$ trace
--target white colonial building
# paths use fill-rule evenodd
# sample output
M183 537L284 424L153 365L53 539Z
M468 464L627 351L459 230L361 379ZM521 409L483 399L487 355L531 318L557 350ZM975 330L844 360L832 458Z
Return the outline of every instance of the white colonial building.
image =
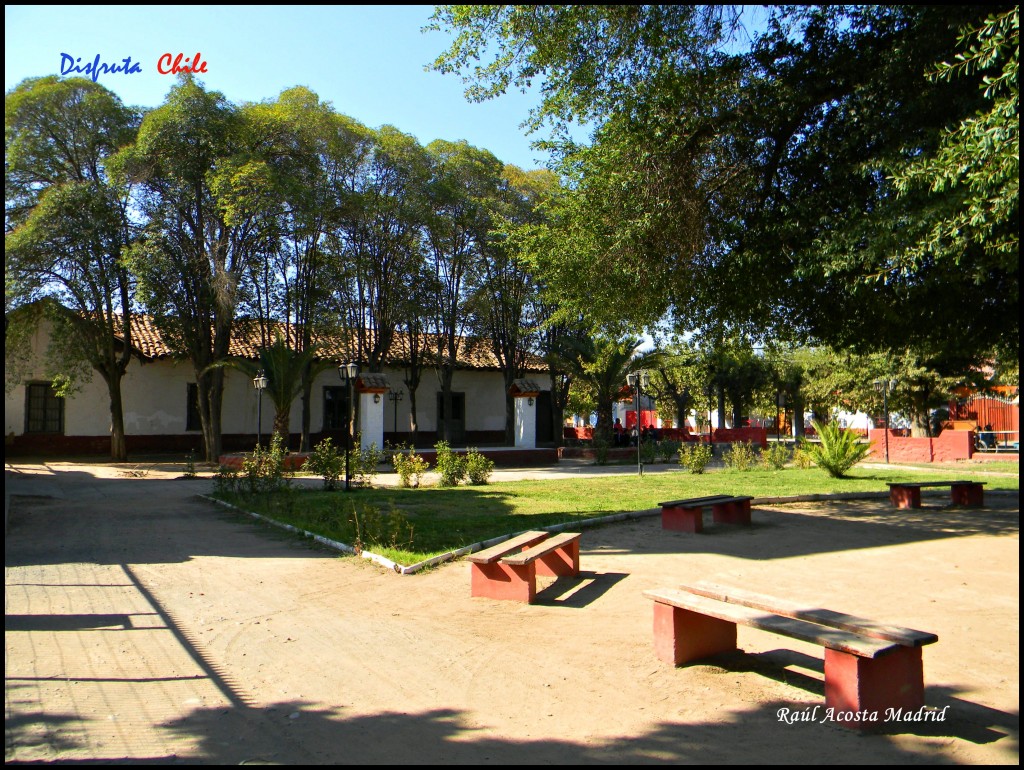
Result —
M45 374L44 354L48 343L48 326L44 323L32 336L30 361L5 362L5 453L99 454L109 452L110 421L109 399L104 381L97 373L67 398L58 398ZM202 445L198 412L196 377L192 364L173 355L152 323L143 316L132 325L135 353L122 382L125 429L129 451L199 451ZM505 382L494 355L483 345L462 345L453 381L452 443L457 446L497 446L505 443ZM405 371L400 361L378 373L361 375L353 387L363 444L405 443L411 436L412 416ZM266 393L261 398L250 377L237 370L227 368L222 417L224 450L251 450L258 434L268 437L273 427L274 407ZM316 376L311 393L311 430L313 443L326 436L342 438L348 417L349 389L334 366ZM417 445L430 446L437 440L439 420L443 412L440 383L436 370L426 367L416 392ZM530 421L534 444L553 445L550 393L542 362L536 361L529 372L537 390L529 396L529 410L517 409ZM290 413L291 447L296 448L301 430L301 399L296 397ZM256 350L251 343L232 344L232 355L256 358Z

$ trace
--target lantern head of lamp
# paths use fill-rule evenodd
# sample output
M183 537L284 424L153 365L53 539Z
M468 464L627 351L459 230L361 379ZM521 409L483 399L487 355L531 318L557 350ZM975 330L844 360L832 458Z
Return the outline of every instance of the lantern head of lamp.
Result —
M341 363L338 368L340 378L344 381L347 382L354 380L359 374L359 367L357 363L353 362Z
M261 369L254 378L253 381L254 388L259 391L264 390L268 384L268 380L263 371Z

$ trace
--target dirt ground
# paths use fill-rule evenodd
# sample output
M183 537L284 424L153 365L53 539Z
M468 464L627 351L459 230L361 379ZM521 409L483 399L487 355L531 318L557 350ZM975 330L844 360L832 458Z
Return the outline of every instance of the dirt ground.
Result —
M984 510L950 508L947 494L927 495L922 510L896 511L883 500L757 506L750 529L708 525L703 536L662 531L657 516L583 531L580 577L547 584L534 605L469 597L469 564L462 560L419 575L401 576L354 557L339 557L196 498L211 488L208 480L173 480L170 472L129 479L112 466L8 465L5 480L11 508L5 548L5 761L128 762L231 764L544 764L663 763L740 764L1019 764L1019 495L988 493ZM653 656L652 607L643 590L707 579L938 634L939 642L924 649L926 703L944 713L943 721L891 723L882 734L861 735L816 716L791 724L778 718L781 708L805 714L824 702L821 648L741 626L738 655L674 669Z

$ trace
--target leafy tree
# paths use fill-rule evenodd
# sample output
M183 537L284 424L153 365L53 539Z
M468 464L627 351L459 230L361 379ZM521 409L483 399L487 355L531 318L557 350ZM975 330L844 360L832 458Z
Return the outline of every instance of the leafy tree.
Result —
M260 114L231 105L222 94L206 90L187 74L170 90L165 103L145 116L135 141L115 158L121 175L137 183L140 194L134 203L147 218L144 240L131 253L132 270L138 279L144 302L171 348L191 361L197 382L199 412L207 461L215 461L220 454L224 371L220 363L228 358L236 310L249 263L273 249L277 235L275 215L279 204L274 184L273 145L261 131Z
M5 96L5 201L8 231L5 240L5 276L7 308L43 295L55 301L46 305L52 327L49 363L66 393L89 374L78 363L99 373L107 386L111 418L111 459L122 461L127 458L121 382L133 352L131 317L134 310L134 283L124 263L122 254L134 237L128 214L127 190L112 183L107 167L111 156L134 137L139 115L124 106L116 96L98 84L79 78L62 80L53 76L26 80Z
M419 273L423 255L423 229L427 216L426 194L430 176L430 161L427 154L414 138L387 125L371 134L358 164L350 177L350 195L342 208L336 234L346 265L347 273L340 293L358 341L358 353L372 371L380 371L391 352L396 328L408 314L409 288Z
M870 351L911 347L952 373L983 359L994 346L1015 348L1019 330L1017 259L992 260L977 243L948 260L938 254L909 264L903 257L948 212L963 210L961 189L899 194L888 174L909 158L932 158L948 123L966 120L986 105L977 76L927 81L925 69L956 54L958 29L983 23L992 10L971 6L789 6L772 8L764 28L745 47L736 43L730 11L704 7L444 6L435 15L436 25L458 33L450 49L434 65L442 71L461 71L469 80L471 98L489 98L513 85L542 80L545 98L532 123L589 120L596 126L592 147L558 144L573 191L558 206L565 227L551 241L543 277L577 310L591 303L599 314L616 315L614 293L631 298L619 316L643 324L669 309L683 329L705 328L723 320L749 335L787 337ZM1006 231L1017 232L1011 172L999 194ZM1008 66L999 107L1016 122L1012 65ZM1015 61L1013 35L1007 30L998 46ZM1002 250L1003 234L990 239L979 228L978 236ZM1013 143L1001 156L1013 162Z
M434 304L431 314L433 331L435 335L434 357L440 383L445 418L438 430L446 440L452 439L450 420L453 413L452 382L460 347L469 319L467 305L472 272L483 257L491 229L491 212L499 188L501 165L490 152L472 147L464 141L455 143L438 140L427 146L432 166L429 197L432 213L427 221L426 234L429 266L435 291Z
M1019 256L1019 6L1005 11L988 15L983 22L966 28L959 41L964 50L956 54L954 62L941 61L930 75L931 81L952 81L962 77L976 83L975 73L985 73L980 85L989 108L962 119L955 128L944 128L935 151L927 155L916 156L897 171L896 190L905 195L917 187L937 193L956 189L960 194L927 222L928 233L902 251L902 260L909 271L928 259L958 260L967 249L980 248L1000 269L1015 269Z
M241 285L247 290L240 301L240 310L248 310L258 320L261 345L268 346L282 322L297 351L313 349L316 338L339 332L339 319L344 318L334 300L344 268L341 248L332 248L332 238L340 224L340 212L353 209L351 186L359 164L371 145L371 132L351 119L337 114L308 89L299 87L284 91L277 100L249 107L251 119L261 125L260 134L265 137L275 156L272 179L276 202L276 239L268 242L269 252L247 264L249 280ZM312 369L308 365L302 380L302 435L300 448L308 451L310 444Z
M531 298L539 289L532 275L522 241L523 231L543 220L542 204L554 195L559 186L558 178L550 172L541 170L526 172L516 167L505 165L500 186L492 208L492 229L474 273L470 311L473 317L472 324L478 334L488 341L503 374L506 406L506 444L514 443L514 400L509 391L515 379L523 376L528 355L536 347L533 341L538 320L531 317Z

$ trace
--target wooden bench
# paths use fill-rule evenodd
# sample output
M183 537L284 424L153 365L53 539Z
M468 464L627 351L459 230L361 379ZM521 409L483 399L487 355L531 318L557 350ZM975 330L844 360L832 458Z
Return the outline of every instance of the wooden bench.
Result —
M472 554L467 558L471 563L471 596L522 601L533 604L536 593L536 575L561 576L574 576L579 574L579 545L580 533L562 533L549 537L550 532L532 531L512 538L490 548Z
M644 595L654 600L654 636L656 655L662 660L676 666L737 649L737 625L741 624L825 647L825 700L839 724L863 730L881 726L888 709L919 710L924 704L922 646L938 641L937 635L876 622L824 609L807 607L785 600L701 581L695 585L644 591Z
M717 523L751 525L751 513L750 502L753 497L739 496L715 495L704 497L658 503L662 508L662 528L670 530L697 533L703 532L703 509L710 507L713 512L713 520Z
M970 507L982 507L984 503L984 488L985 482L961 481L931 481L927 482L891 482L887 484L890 489L890 499L893 505L899 508L919 508L921 504L921 487L951 487L951 499L954 504Z

